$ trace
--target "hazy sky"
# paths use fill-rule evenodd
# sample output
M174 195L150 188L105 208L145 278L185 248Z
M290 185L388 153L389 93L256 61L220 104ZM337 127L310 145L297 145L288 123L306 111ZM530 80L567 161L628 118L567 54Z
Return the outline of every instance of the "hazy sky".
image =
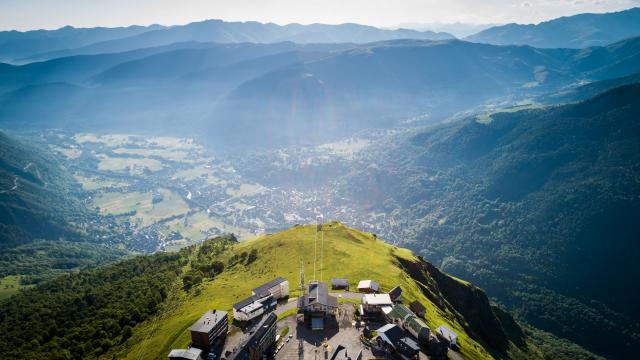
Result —
M584 12L602 12L615 11L640 5L640 0L518 0L514 1L500 0L179 0L0 0L0 30L13 29L24 30L42 28L50 29L68 25L80 27L105 26L119 26L135 24L145 25L155 23L170 25L214 18L238 21L252 20L282 24L296 22L305 24L314 22L331 23L354 22L379 26L393 26L404 23L464 22L471 23L504 23L508 22L535 23L556 17Z

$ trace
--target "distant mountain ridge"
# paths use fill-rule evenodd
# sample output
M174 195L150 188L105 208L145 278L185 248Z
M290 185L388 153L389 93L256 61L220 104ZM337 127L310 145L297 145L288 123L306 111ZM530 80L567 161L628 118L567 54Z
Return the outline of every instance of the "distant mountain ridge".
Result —
M396 126L406 119L418 116L423 123L434 122L489 101L500 101L534 97L585 82L628 76L640 72L640 36L607 46L582 49L538 49L527 46L499 46L455 40L394 40L363 44L297 44L289 42L266 44L240 43L226 44L190 42L113 54L81 55L18 66L7 65L0 68L0 125L9 129L38 129L54 127L87 131L106 129L147 133L169 129L186 136L196 136L220 148L270 146L264 142L269 139L272 144L316 144L367 128L386 128ZM287 125L287 132L278 131Z
M102 27L88 28L75 28L71 26L66 26L56 30L35 30L22 32L16 31L0 31L0 62L15 61L41 53L46 53L85 46L93 43L111 40L136 35L141 33L158 29L163 27L157 25L149 26L135 26L111 28Z
M624 11L600 14L580 14L572 16L558 18L535 25L510 24L492 27L473 35L467 36L464 40L499 45L528 45L540 48L582 48L594 46L605 46L624 39L640 35L640 8L633 8Z
M455 38L447 33L404 29L390 30L357 24L342 24L338 25L316 24L305 25L297 24L279 25L271 23L247 22L228 22L220 20L206 20L182 25L166 27L153 25L149 27L76 29L68 27L48 32L44 30L23 33L17 32L0 32L0 61L40 61L60 57L129 51L136 49L169 45L173 43L194 41L200 42L235 43L249 42L254 43L274 43L288 41L304 44L309 43L366 43L376 41L408 38L436 40ZM31 42L25 43L25 38Z

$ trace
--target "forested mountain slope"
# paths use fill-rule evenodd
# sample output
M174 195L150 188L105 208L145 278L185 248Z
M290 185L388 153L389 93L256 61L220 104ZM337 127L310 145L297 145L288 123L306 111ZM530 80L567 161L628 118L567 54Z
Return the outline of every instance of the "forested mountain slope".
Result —
M640 302L640 293L628 278L639 273L640 229L637 220L640 216L640 84L617 88L578 104L491 114L435 127L410 137L380 144L380 151L371 151L364 157L361 168L342 180L344 195L353 194L371 210L385 210L395 217L407 219L409 241L405 245L452 273L480 284L492 295L535 326L573 340L596 352L612 358L629 358L639 344L640 314L636 305Z
M0 247L10 246L29 242L35 239L57 239L61 237L72 237L76 236L73 228L70 223L70 219L79 218L86 210L75 195L80 191L79 186L67 171L54 158L43 151L24 144L0 132Z

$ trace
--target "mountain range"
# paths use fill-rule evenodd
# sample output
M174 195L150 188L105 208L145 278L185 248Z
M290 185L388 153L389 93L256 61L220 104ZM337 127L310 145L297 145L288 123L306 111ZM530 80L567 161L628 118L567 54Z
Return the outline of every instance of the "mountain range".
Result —
M247 22L228 22L220 20L207 20L203 21L168 27L156 25L146 27L136 26L124 28L100 28L78 29L67 27L52 31L42 30L23 32L12 31L0 32L0 61L22 63L78 55L89 55L103 53L121 52L150 47L164 46L179 42L254 43L273 43L289 41L300 43L364 43L377 41L408 38L438 40L455 38L447 33L404 29L390 30L357 24L345 24L337 25L315 24L306 25L290 24L282 26L271 23Z
M514 23L492 27L466 37L467 41L504 45L516 44L544 48L582 48L596 46L603 46L635 36L640 32L640 8L632 8L624 11L601 14L582 14L554 19L536 24L527 25Z
M640 38L633 38L607 46L582 49L538 49L525 46L498 46L454 40L433 41L397 40L364 44L297 44L291 43L259 44L223 44L183 43L112 54L73 56L18 66L6 65L0 70L0 77L4 94L0 95L0 125L6 128L29 129L48 127L89 131L104 129L152 133L157 129L168 129L184 135L201 137L211 145L226 148L264 147L279 143L295 145L321 143L335 139L346 133L373 127L387 128L401 125L407 119L418 117L425 123L437 122L459 112L491 102L513 102L562 89L582 82L627 76L640 72ZM236 130L249 128L256 131L240 133ZM277 130L287 126L291 131L284 133Z

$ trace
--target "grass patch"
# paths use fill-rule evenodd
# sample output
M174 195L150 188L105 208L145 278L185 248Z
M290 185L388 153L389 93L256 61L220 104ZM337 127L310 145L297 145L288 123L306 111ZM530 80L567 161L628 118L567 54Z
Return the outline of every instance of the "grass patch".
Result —
M115 215L120 215L136 211L141 212L151 210L153 207L151 193L133 192L128 193L112 192L103 193L96 197L93 201L94 206L99 207L102 214Z
M0 279L0 301L10 297L16 293L22 288L31 287L20 284L20 275L11 275Z
M163 165L159 160L146 158L120 157L111 157L104 155L98 155L97 157L99 161L97 168L101 171L127 172L132 175L144 175L145 170L154 171L158 171L163 169Z
M136 213L136 218L140 219L142 223L142 226L146 226L151 225L159 221L170 217L187 213L190 209L188 205L182 198L181 196L176 193L162 188L157 191L162 195L162 201L152 204L151 208L146 208L142 209Z

